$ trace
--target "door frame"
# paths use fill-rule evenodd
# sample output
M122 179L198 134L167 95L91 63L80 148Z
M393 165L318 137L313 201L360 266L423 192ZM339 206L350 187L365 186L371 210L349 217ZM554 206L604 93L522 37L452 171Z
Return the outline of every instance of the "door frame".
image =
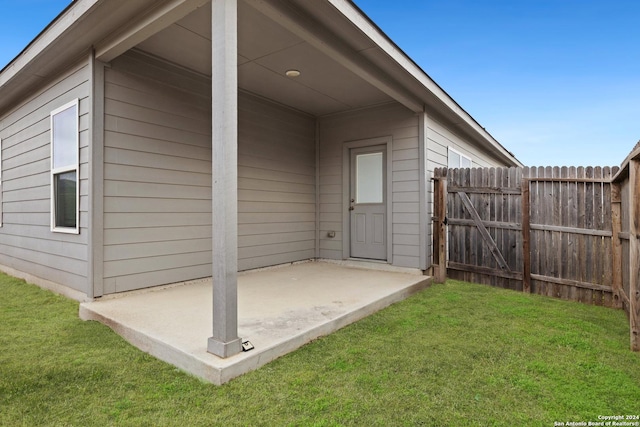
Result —
M380 137L345 142L343 145L342 191L343 195L342 202L343 217L342 238L342 258L347 259L351 258L351 241L350 243L351 230L350 211L348 210L350 198L350 192L351 164L350 153L351 149L384 145L386 148L386 185L385 189L386 219L386 262L392 265L393 259L392 246L392 136L384 136Z

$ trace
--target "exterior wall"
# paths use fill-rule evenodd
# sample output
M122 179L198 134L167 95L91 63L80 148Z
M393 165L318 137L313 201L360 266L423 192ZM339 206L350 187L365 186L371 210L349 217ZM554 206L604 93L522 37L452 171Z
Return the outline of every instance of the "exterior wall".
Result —
M463 154L472 160L473 167L492 167L505 166L505 164L497 160L476 146L466 141L455 133L450 130L437 119L430 115L427 119L426 152L427 205L427 209L428 218L432 218L433 208L433 185L431 179L435 168L444 167L448 167L448 148L450 147ZM428 253L433 255L433 239L429 237L426 241L428 246ZM430 223L429 229L431 233L432 228Z
M426 170L423 178L420 172L420 151L421 125L419 116L398 104L391 104L381 107L325 117L320 120L320 258L343 259L347 251L343 247L342 224L345 208L342 204L342 189L342 147L345 142L385 136L392 136L392 194L390 198L392 203L392 265L421 269L420 254L420 180L425 179L426 218L432 218L432 186L430 178L435 167L447 166L447 148L451 147L471 158L475 166L501 166L501 162L456 134L432 116L428 116L426 122ZM432 239L426 238L427 265L430 265ZM336 231L336 238L330 238L326 235L330 231ZM427 221L426 228L428 234L432 224Z
M104 294L211 276L211 90L209 80L135 52L130 52L114 61L105 71L104 236ZM311 258L315 249L315 119L242 93L239 98L239 156L238 160L239 270L243 270Z
M211 276L211 94L210 80L136 52L128 52L105 69L104 166L104 264L95 267L104 273L102 292L106 294ZM239 271L312 258L316 255L316 216L319 215L320 258L343 259L342 222L344 213L342 179L343 143L391 135L392 185L392 257L393 265L420 268L420 118L398 103L320 118L320 206L316 214L316 119L242 92L239 101L238 213L239 217ZM2 140L3 224L0 228L0 264L88 294L88 158L90 101L90 68L86 62L75 66L13 110L0 117L0 136ZM53 233L50 229L50 112L77 97L80 101L80 235ZM474 166L492 166L500 163L466 142L430 116L427 121L427 178L436 166L446 166L448 145L473 158ZM336 231L336 238L328 238L327 231ZM427 195L429 218L432 198Z
M473 167L492 167L505 166L504 163L497 160L482 150L466 141L462 138L450 130L433 116L429 116L428 120L427 141L427 169L431 174L436 167L447 167L448 146L469 157L472 161Z
M211 247L211 119L210 84L208 80L137 53L129 52L114 61L105 71L104 197L104 294L211 276Z
M342 222L346 207L342 206L342 192L349 189L342 189L343 149L344 142L387 136L392 136L392 178L392 193L389 198L392 204L392 263L397 266L419 268L419 236L420 230L419 219L420 189L419 156L419 127L418 116L399 104L390 104L382 107L341 114L323 118L320 123L320 257L331 259L343 259L342 234ZM328 231L336 231L336 238L327 237Z
M20 272L77 290L84 293L88 292L87 270L88 248L88 158L90 101L90 71L87 60L73 67L26 99L23 103L0 117L0 137L2 141L2 199L3 223L0 229L0 263L16 274ZM50 112L74 99L79 99L79 138L80 234L55 233L51 231L51 151Z
M252 96L241 94L239 101L238 222L238 256L239 270L243 270L307 259L315 257L316 204L315 197L315 119L289 109L280 107Z

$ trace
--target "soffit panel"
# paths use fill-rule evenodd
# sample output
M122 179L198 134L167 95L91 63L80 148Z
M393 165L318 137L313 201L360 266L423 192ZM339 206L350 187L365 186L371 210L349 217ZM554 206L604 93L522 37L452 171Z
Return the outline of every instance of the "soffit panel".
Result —
M268 18L252 7L242 2L238 2L238 53L249 60L255 60L295 45L302 43L301 39L272 20Z
M245 63L249 62L251 61L247 58L246 58L239 54L238 57L238 65L241 65Z
M438 108L444 105L443 101L414 77L408 77L407 71L395 61L390 61L388 54L378 47L374 47L359 52L360 55L378 67L394 79L403 81L403 84L413 93L433 107Z
M390 102L391 98L334 60L256 9L240 0L238 14L238 81L240 88L314 115L321 115ZM182 19L139 44L138 49L206 75L211 76L211 13L209 5L193 12ZM303 75L294 79L284 76L287 69L299 69ZM333 14L338 13L330 6L322 10L324 20L331 20ZM357 45L361 48L367 45L366 39L356 38Z
M289 79L294 83L306 86L346 105L352 107L360 107L388 101L389 97L347 69L306 43L302 43L292 47L272 54L254 61L279 75L284 75L287 69L295 69L300 71L301 75L294 79Z
M348 110L349 106L310 88L294 81L281 74L272 71L254 62L249 62L239 67L238 74L239 86L246 90L307 113L315 115L323 115L338 111Z
M211 3L208 3L199 9L189 14L176 23L176 25L180 26L190 31L207 40L211 41Z
M332 33L348 43L351 48L358 52L367 48L375 47L375 43L358 29L350 22L346 26L344 16L329 3L324 1L292 0L298 7L314 17L316 19Z
M179 64L205 75L211 75L211 41L192 31L180 25L172 25L152 37L137 45L137 48L174 63Z

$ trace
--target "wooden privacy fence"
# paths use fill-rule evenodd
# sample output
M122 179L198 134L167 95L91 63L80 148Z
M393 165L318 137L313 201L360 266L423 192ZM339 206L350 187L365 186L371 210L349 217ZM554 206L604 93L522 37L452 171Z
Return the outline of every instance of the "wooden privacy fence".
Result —
M639 168L640 148L627 158L622 168L595 167L435 169L434 174L434 274L437 281L444 281L447 277L592 304L625 309L629 315L631 328L631 347L640 351L638 278L639 254L638 236L640 207L640 175Z

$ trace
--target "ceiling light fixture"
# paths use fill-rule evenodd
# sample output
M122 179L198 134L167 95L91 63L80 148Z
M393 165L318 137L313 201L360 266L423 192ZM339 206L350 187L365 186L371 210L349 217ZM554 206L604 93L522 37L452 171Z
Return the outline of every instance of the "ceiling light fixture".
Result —
M285 75L292 78L299 77L301 74L302 73L298 70L292 69L285 71Z

